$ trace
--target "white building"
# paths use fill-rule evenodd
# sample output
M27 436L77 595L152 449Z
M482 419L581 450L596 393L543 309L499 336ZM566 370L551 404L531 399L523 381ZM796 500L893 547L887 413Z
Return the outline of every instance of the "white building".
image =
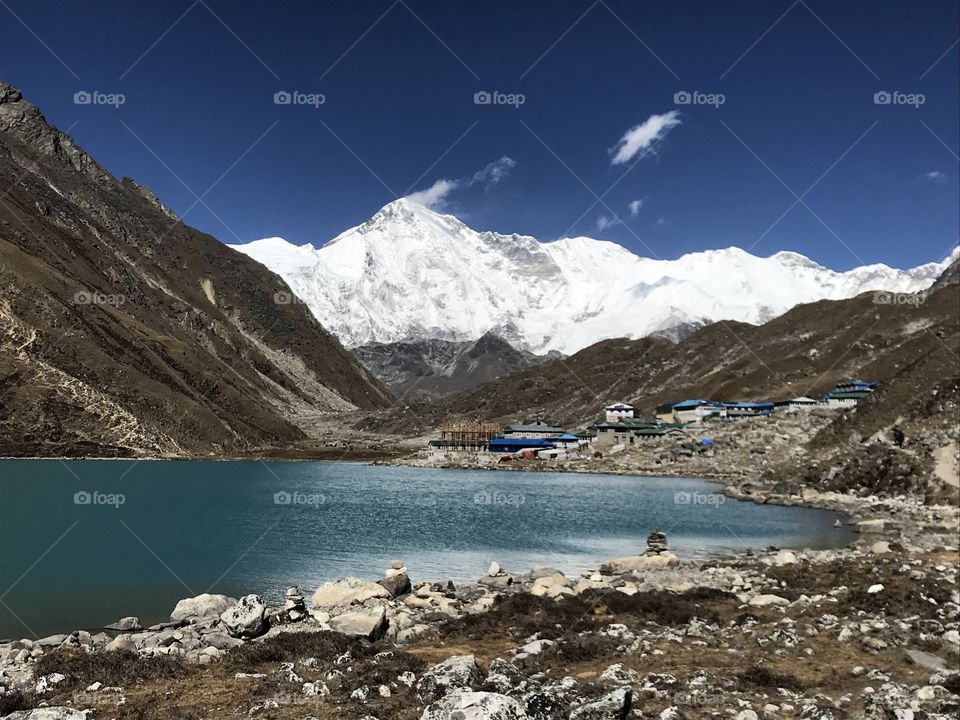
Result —
M622 419L635 417L635 410L633 406L622 402L617 402L605 407L605 418L606 422L616 422Z
M804 396L803 396L790 399L787 404L788 408L788 412L796 412L802 410L807 410L815 408L818 404L817 400Z

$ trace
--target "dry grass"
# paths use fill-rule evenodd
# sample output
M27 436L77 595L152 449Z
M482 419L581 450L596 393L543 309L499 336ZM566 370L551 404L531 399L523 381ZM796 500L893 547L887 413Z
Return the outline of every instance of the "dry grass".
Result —
M185 665L181 659L166 656L149 658L143 657L134 652L125 650L112 652L90 653L79 650L64 650L58 649L44 654L37 663L36 677L57 673L63 674L65 679L58 688L65 690L82 690L95 682L108 686L127 686L152 680L178 678L184 675Z

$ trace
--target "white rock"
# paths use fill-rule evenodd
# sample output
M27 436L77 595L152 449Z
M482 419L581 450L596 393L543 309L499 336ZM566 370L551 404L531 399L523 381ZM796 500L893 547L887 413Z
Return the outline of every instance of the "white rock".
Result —
M679 558L673 553L669 551L654 555L640 555L624 557L611 560L601 566L600 572L605 575L619 575L631 572L643 572L680 566Z
M332 618L329 623L331 629L352 637L361 637L371 640L377 640L383 637L388 626L385 609L381 607L373 607L371 608L361 608L354 612L343 613Z
M790 565L797 564L799 561L795 553L789 550L781 550L775 555L769 559L769 563L777 567L780 567Z
M417 691L420 696L429 699L434 699L442 695L450 689L467 687L479 684L483 678L474 655L463 655L451 657L425 671L417 683Z
M563 575L553 575L547 577L537 578L531 587L530 593L539 597L544 597L555 598L561 595L575 595L571 581Z
M749 600L748 604L757 607L763 607L772 605L783 606L789 605L790 601L783 597L772 594L763 594L754 597Z
M231 636L236 638L243 637L256 637L264 633L267 629L267 624L265 620L266 607L261 598L253 593L242 598L234 605L221 614L220 619Z
M390 598L391 596L388 590L378 583L350 577L322 584L315 592L312 599L312 607L320 610L359 604L373 598Z
M867 589L868 594L876 594L884 590L884 586L881 584L875 584L871 586Z
M218 617L230 607L236 604L237 600L224 595L215 595L206 593L195 597L183 599L178 602L170 617L171 622L193 621L210 618Z
M47 692L63 682L65 680L65 676L60 673L51 673L40 678L36 684L35 691L38 694L43 694Z
M488 692L474 692L464 688L458 688L425 708L421 716L421 720L450 720L454 717L458 720L524 720L527 716L522 706L515 700L504 695Z

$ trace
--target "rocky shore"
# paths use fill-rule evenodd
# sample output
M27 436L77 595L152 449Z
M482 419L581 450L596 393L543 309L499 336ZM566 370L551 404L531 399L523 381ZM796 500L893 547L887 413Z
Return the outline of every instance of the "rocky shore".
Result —
M282 606L269 607L256 594L237 599L208 594L179 601L166 623L143 629L136 618L124 618L105 630L0 643L0 717L9 720L264 718L271 719L460 720L681 718L866 718L953 718L960 709L960 606L957 507L924 505L904 497L885 499L810 491L791 496L774 488L744 485L727 488L730 495L760 502L795 502L851 511L861 535L851 548L824 551L771 549L722 561L685 564L656 539L646 553L612 560L577 578L545 566L514 574L493 562L484 576L470 583L412 581L399 560L377 581L349 577L322 585L309 597L291 587Z

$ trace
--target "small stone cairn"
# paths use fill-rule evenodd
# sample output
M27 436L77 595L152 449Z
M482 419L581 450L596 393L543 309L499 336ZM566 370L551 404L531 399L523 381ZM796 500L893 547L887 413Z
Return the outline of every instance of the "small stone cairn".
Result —
M647 546L646 555L659 555L669 551L667 539L666 535L657 528L654 528L648 536L647 541Z

